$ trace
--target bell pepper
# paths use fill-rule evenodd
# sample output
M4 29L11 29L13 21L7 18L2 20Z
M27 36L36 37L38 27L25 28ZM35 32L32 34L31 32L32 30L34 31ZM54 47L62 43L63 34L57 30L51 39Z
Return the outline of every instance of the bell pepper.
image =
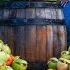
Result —
M57 58L51 58L48 63L48 68L51 69L56 69L58 60Z
M19 65L19 64L14 62L12 65L12 68L15 70L26 70L27 67L23 65Z
M57 70L68 70L68 64L62 62L58 62L57 65Z
M19 58L17 58L13 61L12 66L12 68L15 70L26 70L27 68L27 62L26 61Z
M6 65L10 66L14 60L14 56L10 55L7 57L6 64Z

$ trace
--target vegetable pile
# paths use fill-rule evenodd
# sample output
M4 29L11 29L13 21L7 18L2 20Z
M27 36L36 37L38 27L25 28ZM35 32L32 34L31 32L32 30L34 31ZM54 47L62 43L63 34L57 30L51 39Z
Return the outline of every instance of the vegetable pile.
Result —
M54 57L49 59L48 64L47 62L48 66L48 70L70 70L70 46L68 50L69 51L62 51L61 54L60 58L58 59Z
M14 56L11 54L11 50L7 44L4 44L2 40L0 40L0 70L26 70L27 68L27 61L26 61L22 59L18 56Z

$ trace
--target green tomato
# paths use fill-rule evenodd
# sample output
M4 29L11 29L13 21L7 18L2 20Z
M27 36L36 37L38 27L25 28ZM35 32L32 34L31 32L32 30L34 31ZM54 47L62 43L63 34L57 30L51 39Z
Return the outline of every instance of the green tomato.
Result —
M3 65L5 66L0 66L0 70L14 70L9 66Z
M27 68L27 66L21 65L15 62L12 63L12 68L15 70L26 70Z
M0 70L14 70L9 66L3 65L5 66L0 66Z
M19 58L19 56L16 56L14 60L14 62L19 63L17 64L22 64L27 65L27 61Z
M8 55L4 52L2 52L4 51L0 52L0 65L3 65L4 64L6 60Z
M60 57L62 58L66 58L64 59L70 60L70 55L64 55L62 56Z
M0 52L2 49L4 44L2 40L0 40Z
M57 65L57 63L50 62L48 65L48 68L52 69L56 69Z
M0 66L0 70L7 70L6 67L7 66Z
M11 50L7 44L3 45L2 51L3 50L5 53L10 54L11 54Z
M6 66L7 70L13 70L13 68L9 66Z
M27 61L20 59L19 56L16 56L15 59L12 64L12 68L15 70L26 70L27 68Z
M0 40L0 51L3 51L8 54L11 54L11 50L7 44L4 44L2 40Z
M58 61L58 59L56 58L50 58L48 62L48 68L51 69L56 69Z
M51 61L55 63L59 62L58 61L58 59L54 57L52 59L51 57L49 61Z
M59 61L57 64L57 70L68 70L68 64L64 63Z

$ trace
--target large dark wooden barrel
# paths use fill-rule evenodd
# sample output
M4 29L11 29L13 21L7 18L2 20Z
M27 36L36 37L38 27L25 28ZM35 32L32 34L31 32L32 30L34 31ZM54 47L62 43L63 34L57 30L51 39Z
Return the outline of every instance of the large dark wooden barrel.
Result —
M54 57L58 57L58 59L62 50L66 49L66 44L67 46L66 39L66 27L63 25L57 25L57 22L56 24L55 22L56 25L50 25L53 24L55 23L53 22L50 21L55 20L53 21L58 20L63 20L64 16L63 15L62 9L57 7L58 6L53 7L55 6L52 6L48 7L44 8L44 7L41 8L34 7L35 8L31 7L33 8L28 7L30 8L18 9L20 8L12 9L6 9L8 8L0 10L0 19L5 20L9 20L9 18L12 22L12 24L18 24L21 26L0 26L0 38L4 40L6 44L7 42L12 50L12 53L15 55L19 55L24 58L30 62L42 61L47 62L48 59L54 56ZM24 25L22 26L20 25L24 23L23 22L25 23L26 21L28 25ZM35 6L37 6L35 5L38 4L39 7L43 4L38 3L35 4L34 5ZM11 23L9 22L8 24L10 25ZM49 20L49 22L45 21L48 20ZM25 21L25 22L23 21L24 19ZM60 24L59 22L58 24ZM48 23L49 25L47 25ZM6 23L7 25L7 22ZM34 25L31 25L32 24Z
M0 12L0 21L1 19L0 24L1 25L0 28L0 37L5 43L9 43L8 44L12 50L12 53L15 55L19 55L23 58L27 60L29 64L29 70L46 70L45 67L47 67L47 60L52 57L56 57L59 58L60 56L61 51L65 50L67 46L66 37L66 28L63 24L62 26L61 24L64 18L63 14L62 9L59 4L59 6L58 7L55 3L51 4L49 2L49 4L45 2L36 2L32 3L34 2L29 3L31 2L26 3L20 2L14 3L14 2L7 5L6 3L5 7L6 5L5 9L1 9ZM27 0L30 1L50 1L48 0ZM10 25L15 25L13 26ZM55 0L57 1L59 0ZM10 6L8 5L12 5ZM7 8L9 7L9 9ZM11 10L10 8L11 7ZM3 20L3 23L2 21ZM5 26L6 25L8 26ZM1 23L2 22L2 24Z
M55 57L59 57L61 52L61 51L65 50L67 46L66 39L66 27L63 25L28 25L26 26L14 26L16 27L8 26L0 26L0 37L3 41L4 40L5 43L9 43L8 44L12 50L13 54L18 55L19 55L23 58L24 58L30 62L43 61L45 62L50 58L54 56Z

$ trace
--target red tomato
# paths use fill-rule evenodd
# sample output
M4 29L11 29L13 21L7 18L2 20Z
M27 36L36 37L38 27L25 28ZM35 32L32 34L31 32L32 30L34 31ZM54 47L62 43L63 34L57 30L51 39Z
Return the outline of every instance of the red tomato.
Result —
M15 58L11 55L7 58L6 65L11 65L14 59Z

